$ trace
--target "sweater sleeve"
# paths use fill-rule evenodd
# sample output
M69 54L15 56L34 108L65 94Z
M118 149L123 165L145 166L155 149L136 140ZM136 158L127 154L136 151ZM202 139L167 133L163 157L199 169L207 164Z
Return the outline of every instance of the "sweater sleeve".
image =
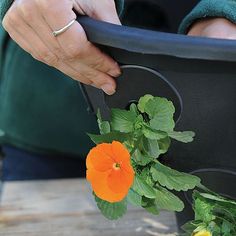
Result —
M117 12L120 18L122 16L124 5L124 0L115 0Z
M193 23L198 20L201 19L209 17L221 17L225 18L234 23L236 23L236 0L202 0L192 11L191 13L186 16L180 25L179 29L179 33L186 34Z
M0 20L2 21L3 18L10 7L14 0L1 0L0 3Z
M6 13L11 6L14 0L0 0L0 21L1 19L1 22L4 17ZM118 15L121 16L123 9L124 4L124 0L115 0L116 5L117 9Z

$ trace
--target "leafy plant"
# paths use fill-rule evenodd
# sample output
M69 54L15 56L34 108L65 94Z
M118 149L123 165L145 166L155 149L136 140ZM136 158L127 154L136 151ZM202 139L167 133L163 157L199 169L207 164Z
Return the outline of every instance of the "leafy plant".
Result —
M103 121L100 112L98 112L98 123L100 131L100 135L88 134L95 144L111 143L117 141L123 144L129 152L131 157L131 163L135 174L133 183L128 192L127 196L121 202L108 202L101 199L94 194L97 205L103 215L110 220L114 220L123 216L126 212L128 203L143 208L147 211L152 214L158 215L161 209L172 211L182 211L184 207L184 203L177 197L173 191L187 191L198 186L198 191L195 190L193 194L193 209L195 213L195 219L185 224L183 228L185 236L231 236L236 235L236 201L221 196L209 190L201 184L198 177L172 169L162 164L159 159L161 155L167 153L173 139L180 142L187 143L192 142L195 135L193 131L175 131L174 113L175 109L172 103L165 98L155 97L151 95L146 95L141 97L137 105L132 103L129 110L111 109L111 121Z
M200 184L200 179L195 176L174 170L162 164L158 159L163 154L167 152L171 144L172 139L185 143L193 141L194 136L194 132L188 131L181 132L175 130L174 114L175 110L173 103L165 98L157 97L150 95L146 95L141 97L137 105L132 103L129 110L116 109L111 110L111 121L103 121L99 111L97 116L100 131L100 135L88 134L95 144L107 143L111 143L115 140L124 144L128 150L131 156L131 163L135 172L135 176L133 184L126 198L120 202L110 203L100 199L95 194L95 199L99 208L104 216L109 219L116 219L122 216L126 211L128 202L136 206L142 207L152 214L158 214L161 209L176 211L183 211L184 204L171 190L180 191L186 191Z
M236 201L219 196L217 193L209 192L204 192L194 191L193 197L194 203L193 207L195 214L195 220L187 223L182 227L185 232L185 236L193 235L198 232L202 230L206 230L211 233L212 236L231 236L236 235Z

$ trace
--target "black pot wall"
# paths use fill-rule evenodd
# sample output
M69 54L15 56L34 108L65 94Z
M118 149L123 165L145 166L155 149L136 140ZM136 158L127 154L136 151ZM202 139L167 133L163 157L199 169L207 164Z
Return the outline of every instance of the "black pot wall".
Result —
M175 142L164 159L167 164L181 171L193 172L202 177L205 185L225 195L236 198L235 184L236 180L236 160L235 156L236 150L236 111L235 107L236 95L236 41L195 38L155 32L138 30L134 28L116 26L104 23L100 23L87 18L82 18L78 21L83 25L90 40L95 43L103 50L114 58L123 68L123 75L117 79L117 93L113 96L107 96L99 90L88 86L82 86L86 98L91 112L95 113L99 107L104 117L109 118L110 107L126 108L130 102L147 93L157 96L163 96L172 100L177 108L176 118L177 124L177 130L192 130L196 132L195 142L187 145ZM184 194L179 194L187 206L184 212L177 215L179 226L193 218L189 197Z
M126 0L124 10L122 16L122 21L123 25L147 29L176 33L178 29L179 25L184 17L188 14L199 1L200 0L177 0L179 1L167 0Z

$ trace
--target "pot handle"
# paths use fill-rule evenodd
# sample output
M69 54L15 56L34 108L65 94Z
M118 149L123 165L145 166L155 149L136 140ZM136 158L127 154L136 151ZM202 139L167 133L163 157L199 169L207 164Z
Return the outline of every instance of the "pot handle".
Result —
M166 33L132 27L117 25L92 19L86 16L79 16L77 19L84 29L89 40L93 43L105 46L122 49L132 52L148 54L165 55L189 59L219 60L222 61L236 61L236 40L228 40L188 36L170 33Z

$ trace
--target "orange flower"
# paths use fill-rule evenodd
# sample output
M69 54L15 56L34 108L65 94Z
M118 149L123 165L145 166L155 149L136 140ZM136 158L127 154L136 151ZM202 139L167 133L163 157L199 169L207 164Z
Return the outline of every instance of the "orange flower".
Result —
M99 144L95 147L91 149L87 157L86 163L87 169L87 180L91 183L93 190L97 196L101 199L112 203L114 202L118 202L124 199L133 183L134 177L134 171L131 165L130 160L130 155L128 151L123 144L117 141L113 141L112 143L105 143Z

